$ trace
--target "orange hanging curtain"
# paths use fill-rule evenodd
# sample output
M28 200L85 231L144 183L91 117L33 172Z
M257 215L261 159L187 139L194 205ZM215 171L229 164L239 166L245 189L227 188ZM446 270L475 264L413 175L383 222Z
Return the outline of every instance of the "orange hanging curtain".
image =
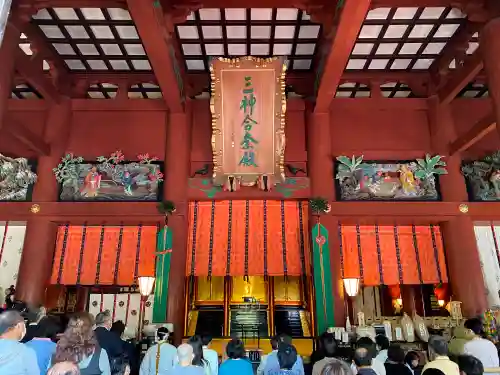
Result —
M152 277L155 273L155 257L157 226L140 226L132 227L128 226L114 227L102 226L98 227L92 226L67 226L59 226L51 280L52 285L116 285L127 286L135 284L138 276L144 275Z
M430 284L447 282L447 275L444 251L439 227L433 226L361 226L340 226L342 242L342 274L344 278L360 278L364 285L378 285L383 284L387 285L408 284Z
M308 222L308 204L304 202L266 201L213 201L211 202L192 202L189 207L188 248L187 275L206 276L243 276L248 275L257 276L262 275L277 276L282 275L297 276L310 273Z

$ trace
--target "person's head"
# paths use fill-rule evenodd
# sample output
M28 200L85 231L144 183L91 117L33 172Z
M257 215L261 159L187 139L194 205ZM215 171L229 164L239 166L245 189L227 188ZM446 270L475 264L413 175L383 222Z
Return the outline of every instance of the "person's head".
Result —
M103 327L109 330L111 329L112 325L112 318L111 314L109 310L104 310L106 311L101 312L96 315L95 321L95 325L98 327Z
M203 346L207 346L211 343L212 339L212 336L210 334L204 333L206 334L202 334L201 337L202 344Z
M47 338L55 341L57 335L61 332L61 326L59 322L55 317L50 316L46 316L40 320L36 329L35 333L35 337L42 338Z
M167 340L169 336L169 332L168 328L164 327L159 327L157 330L156 334L159 340L162 341Z
M358 348L362 348L367 349L367 350L372 358L376 356L377 355L376 346L375 342L370 338L368 337L361 337L356 343L356 347Z
M335 361L327 363L323 368L321 372L321 375L352 375L352 371L349 367L345 362L338 360L340 361Z
M391 344L393 345L390 345L387 352L388 356L388 360L397 363L401 364L404 363L405 355L404 351L400 346L396 344Z
M355 350L354 355L354 364L355 364L357 368L370 367L372 364L373 356L370 350L365 347L359 347Z
M283 345L281 344L286 344L291 345L292 343L292 338L288 335L284 333L282 333L278 335L277 334L276 338L278 342L278 346Z
M192 364L193 362L194 357L193 346L189 344L181 344L177 349L177 354L180 366L188 366Z
M473 356L467 355L461 355L457 357L457 363L460 369L461 375L482 375L484 371L483 363L477 358Z
M193 350L194 357L192 363L197 366L203 366L204 363L203 352L201 337L199 335L195 335L190 338L189 337L188 344L192 346Z
M85 312L80 312L72 316L69 321L67 327L57 344L54 363L69 361L69 362L78 363L85 358L93 354L96 347L97 343L93 329L94 322L91 315Z
M243 341L239 339L233 339L228 342L228 343L226 347L226 352L227 356L231 359L240 359L245 357L246 355Z
M434 368L428 368L421 374L424 375L445 375L444 372L438 369Z
M71 362L59 362L53 366L48 370L47 375L80 375L80 373L79 369L77 365Z
M429 355L430 359L432 360L436 358L438 356L447 356L448 354L448 344L445 338L441 336L433 335L434 336L430 336L428 343Z
M277 337L278 336L273 336L275 337L271 337L270 342L272 349L273 350L278 350L279 343Z
M280 365L280 369L285 370L291 370L297 359L297 352L294 346L287 343L283 343L279 345L277 356Z
M18 311L12 310L8 310L0 313L0 338L14 340L19 341L23 338L26 333L26 326L24 320L22 316Z
M124 323L120 320L113 322L111 327L110 331L116 333L121 338L126 328Z
M380 352L380 350L385 350L389 349L390 344L389 339L384 335L379 335L376 335L375 340L377 348Z
M337 348L337 344L336 342L333 334L328 334L324 336L323 336L321 342L322 340L322 348L324 352L324 355L329 358L332 358L336 356Z
M406 354L405 359L405 363L413 369L417 368L419 366L420 358L417 352L413 351L410 351Z
M476 318L472 318L470 319L469 319L465 322L464 327L471 330L477 335L481 335L483 332L483 325L480 319Z

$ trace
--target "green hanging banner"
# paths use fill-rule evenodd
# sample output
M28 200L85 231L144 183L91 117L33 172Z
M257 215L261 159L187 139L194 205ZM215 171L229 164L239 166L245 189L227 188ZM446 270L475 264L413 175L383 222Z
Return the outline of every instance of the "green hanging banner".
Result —
M172 232L170 228L165 226L158 232L157 241L156 262L155 285L153 309L153 315L152 319L153 323L166 323L167 302L168 292L168 287L170 267L172 252Z
M328 230L322 225L318 223L312 228L313 258L314 281L316 304L316 326L318 335L326 332L327 328L335 326L334 313L331 269L328 236Z

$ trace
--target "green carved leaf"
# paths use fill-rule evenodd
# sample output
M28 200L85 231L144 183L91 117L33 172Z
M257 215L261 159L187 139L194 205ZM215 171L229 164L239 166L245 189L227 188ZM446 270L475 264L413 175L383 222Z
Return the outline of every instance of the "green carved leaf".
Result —
M448 174L447 170L443 168L436 168L434 171L435 174L439 175L443 175Z
M415 173L415 177L421 180L425 179L426 175L425 171L423 170L417 170Z
M348 157L344 156L338 156L336 159L345 166L350 167L351 165L351 161Z

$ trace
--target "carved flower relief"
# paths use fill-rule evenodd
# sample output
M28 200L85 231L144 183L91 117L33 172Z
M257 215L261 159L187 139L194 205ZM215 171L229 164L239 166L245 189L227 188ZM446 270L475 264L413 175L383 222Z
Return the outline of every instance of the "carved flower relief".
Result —
M137 311L135 309L131 311L131 315L133 316L136 316L137 315Z
M149 301L146 302L146 307L150 307L151 306L151 302Z
M4 262L2 264L3 267L7 267L8 263L8 262L4 260Z
M120 306L118 307L123 307L125 305L124 301L120 301L118 305Z
M97 307L98 303L97 301L93 301L92 304L93 307Z

